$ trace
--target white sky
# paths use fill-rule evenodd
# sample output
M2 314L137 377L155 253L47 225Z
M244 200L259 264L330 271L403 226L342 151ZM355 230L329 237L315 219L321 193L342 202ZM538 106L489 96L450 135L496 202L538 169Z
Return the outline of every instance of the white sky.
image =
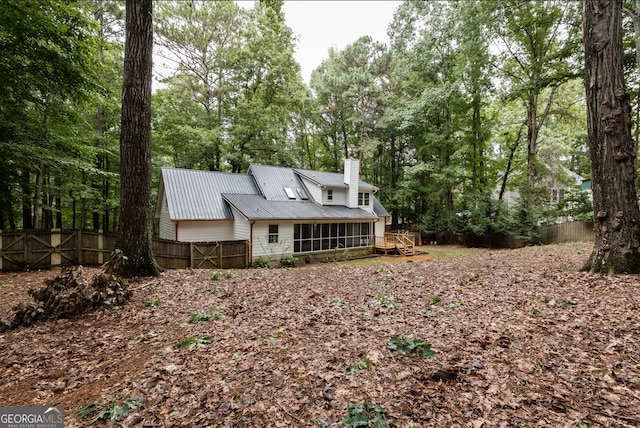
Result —
M375 40L388 44L389 40L386 31L393 18L394 11L402 2L398 0L368 1L286 0L283 9L287 24L298 38L295 56L301 67L302 78L308 85L312 71L320 65L322 61L328 58L328 51L331 46L341 50L362 36L369 35Z
M389 43L386 31L393 18L396 8L401 4L401 0L361 0L357 1L349 0L285 0L283 10L287 24L292 30L294 35L297 39L295 52L294 56L301 66L301 72L304 83L309 84L311 73L316 68L328 57L328 51L331 46L341 50L361 37L367 35L380 42ZM165 59L154 58L154 90L164 86L157 81L161 75L166 74L163 70L172 69ZM251 8L255 0L236 0L242 7Z

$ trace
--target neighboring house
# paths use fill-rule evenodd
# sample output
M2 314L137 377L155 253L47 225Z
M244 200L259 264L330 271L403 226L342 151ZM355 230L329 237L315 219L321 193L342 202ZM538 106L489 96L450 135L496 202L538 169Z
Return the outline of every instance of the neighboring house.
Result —
M359 160L346 159L344 174L251 164L246 174L240 174L168 168L162 168L155 216L159 219L159 238L191 242L245 240L249 241L250 257L252 261L261 257L276 260L284 257L297 256L339 250L373 248L376 239L384 236L385 222L389 214L374 196L378 188L359 180Z
M587 188L584 183L588 180L568 169L560 165L558 165L554 168L547 164L543 164L544 170L544 175L541 179L539 184L549 190L548 199L548 203L557 203L563 200L565 196L572 190L581 189L591 194L590 185ZM518 189L512 189L506 188L502 199L507 207L513 207L518 203L520 195ZM493 195L497 199L499 193L499 189L502 178L500 178Z

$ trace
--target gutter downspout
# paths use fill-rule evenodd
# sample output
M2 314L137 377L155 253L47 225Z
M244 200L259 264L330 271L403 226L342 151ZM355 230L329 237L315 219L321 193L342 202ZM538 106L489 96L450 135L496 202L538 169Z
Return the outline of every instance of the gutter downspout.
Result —
M250 266L253 261L253 226L255 222L255 220L250 220L250 225L249 254L249 264Z

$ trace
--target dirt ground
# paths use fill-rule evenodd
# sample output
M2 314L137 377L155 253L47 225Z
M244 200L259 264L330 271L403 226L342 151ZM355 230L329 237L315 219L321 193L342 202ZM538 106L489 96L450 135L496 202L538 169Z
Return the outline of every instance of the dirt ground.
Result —
M214 272L202 270L166 271L159 277L132 280L133 298L123 307L102 309L75 319L54 320L0 334L0 403L4 406L64 406L66 426L205 426L226 427L355 426L354 414L370 421L383 419L398 427L640 427L640 278L627 275L608 277L579 272L591 249L587 243L483 252L440 260L429 254L409 258L389 257L362 264L327 264L288 269L252 269ZM27 290L56 275L55 271L0 274L0 319L11 317L11 308L28 298ZM396 352L400 335L410 344L429 343L435 352L434 358ZM135 401L129 414L112 423L93 419L116 415L123 396ZM98 270L85 269L89 277ZM91 414L80 419L82 409Z

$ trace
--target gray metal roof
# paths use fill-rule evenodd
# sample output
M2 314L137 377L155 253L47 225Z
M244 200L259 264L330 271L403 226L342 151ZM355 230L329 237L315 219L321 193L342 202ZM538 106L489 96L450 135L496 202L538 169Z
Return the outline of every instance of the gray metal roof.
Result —
M232 213L223 200L221 193L231 193L247 195L260 195L252 177L248 175L196 170L168 168L162 168L161 177L161 189L166 195L171 220L217 220L232 219Z
M269 201L258 195L232 194L223 194L223 198L230 204L243 214L243 216L250 220L282 219L293 220L321 220L325 219L330 220L369 220L378 218L376 214L357 208L348 208L345 206L323 206L310 201L295 201L291 200L283 201Z
M325 186L335 188L346 188L349 186L344 183L344 175L340 173L325 172L299 169L293 170L299 175L321 186ZM378 190L376 187L361 180L359 180L359 190Z
M373 210L378 216L383 217L390 217L390 214L379 201L374 195L373 197Z
M251 164L247 173L253 176L258 187L262 195L269 201L303 201L297 189L305 190L305 194L307 194L305 187L298 177L291 168L278 167L255 164ZM284 188L292 189L294 198L290 198Z

